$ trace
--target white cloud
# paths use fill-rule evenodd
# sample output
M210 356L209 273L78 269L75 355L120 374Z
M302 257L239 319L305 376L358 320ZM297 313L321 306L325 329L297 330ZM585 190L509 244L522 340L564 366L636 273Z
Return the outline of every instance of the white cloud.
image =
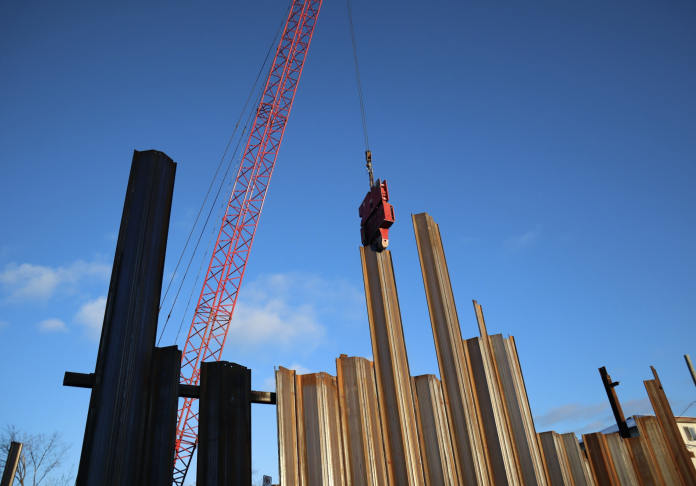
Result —
M98 340L101 336L101 332L104 316L105 309L107 298L102 296L96 299L83 304L75 316L75 321L85 326L86 334L92 339Z
M653 415L654 411L651 403L648 397L640 399L632 399L622 402L622 409L626 417L637 415Z
M311 373L311 371L307 368L295 362L288 368L296 371L296 374L301 375Z
M38 324L39 330L46 332L65 332L68 330L65 324L59 319L50 319L42 321Z
M540 225L537 225L535 229L528 231L522 235L514 237L509 238L505 243L505 248L508 253L514 253L523 249L531 245L537 241L540 233Z
M83 279L87 277L95 277L101 279L106 279L110 276L111 268L103 263L77 261L66 267L50 267L25 263L20 265L12 264L6 265L4 270L0 272L0 284L11 300L35 299L48 300L58 289L69 289Z
M535 425L538 431L546 430L558 425L577 424L584 424L590 420L597 419L598 416L604 417L607 413L609 409L608 401L594 404L568 404L553 408L541 415L534 417Z
M607 400L592 404L568 404L550 409L542 415L534 416L535 425L538 432L547 430L568 431L580 433L596 432L616 423ZM648 398L626 400L622 402L622 409L626 418L637 414L648 415L654 414Z
M283 348L288 348L301 346L306 349L315 349L325 335L325 329L317 320L316 313L311 305L302 305L294 307L281 298L270 298L261 302L249 303L242 301L238 302L230 328L230 335L234 337L235 345L256 347L274 345Z
M262 275L242 287L230 327L228 344L235 348L235 352L245 353L271 351L276 353L287 351L311 352L324 341L326 334L325 322L329 320L333 322L344 318L353 319L355 315L363 316L364 312L364 303L360 307L361 295L358 290L340 280L327 280L316 276L298 273Z

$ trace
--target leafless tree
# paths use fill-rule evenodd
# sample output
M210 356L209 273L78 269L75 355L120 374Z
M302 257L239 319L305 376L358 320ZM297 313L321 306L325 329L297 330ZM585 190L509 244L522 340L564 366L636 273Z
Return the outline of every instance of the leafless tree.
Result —
M4 470L6 460L11 442L21 442L23 446L15 478L20 486L69 486L74 480L73 469L58 476L52 475L64 462L71 445L62 440L62 433L54 432L50 435L42 434L31 435L26 432L21 432L12 425L7 425L0 433L0 469Z

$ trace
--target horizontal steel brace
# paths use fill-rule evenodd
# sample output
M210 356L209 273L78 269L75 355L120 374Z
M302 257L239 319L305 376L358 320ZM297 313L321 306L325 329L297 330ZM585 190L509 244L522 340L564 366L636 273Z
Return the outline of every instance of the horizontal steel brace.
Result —
M66 372L63 381L63 386L66 386L92 389L95 377L94 373L85 374L85 373ZM251 404L265 404L276 405L276 392L256 391L251 390ZM179 397L200 399L200 386L179 384Z

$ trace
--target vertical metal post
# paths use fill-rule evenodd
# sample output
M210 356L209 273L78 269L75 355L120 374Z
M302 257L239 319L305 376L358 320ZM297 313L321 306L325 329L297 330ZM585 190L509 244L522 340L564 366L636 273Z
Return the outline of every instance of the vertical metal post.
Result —
M251 370L238 364L226 362L203 362L201 368L201 377L199 409L199 426L197 474L196 482L198 486L248 486L251 482Z
M145 430L150 395L149 388L152 369L167 238L171 211L176 165L165 153L152 150L134 153L114 261L96 368L76 486L121 486L138 484L138 474L145 452Z
M151 376L150 395L146 424L144 456L141 462L140 483L150 486L171 486L173 482L173 470L172 465L174 461L179 389L180 369L182 353L176 346L155 349Z
M0 486L12 486L15 476L22 450L23 444L16 442L11 442L7 457L3 474L0 482Z
M613 382L605 367L601 367L599 370L613 413L619 429L619 432L622 438L631 438L630 432L625 419L618 397L614 388L619 385L619 382Z
M689 355L684 355L685 360L687 364L688 370L689 368L690 373L695 385L696 385L696 372L695 370L692 362Z

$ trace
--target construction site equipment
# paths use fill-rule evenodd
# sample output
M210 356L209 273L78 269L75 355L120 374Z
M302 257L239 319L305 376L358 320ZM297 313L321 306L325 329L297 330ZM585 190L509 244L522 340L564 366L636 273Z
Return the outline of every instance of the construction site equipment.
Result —
M202 386L179 384L182 353L176 346L161 348L154 347L176 164L161 151L135 152L133 158L115 257L95 373L89 374L66 372L62 385L92 389L85 434L76 484L82 486L114 486L129 485L172 486L179 398L202 399L201 419L204 429L198 467L198 485L251 484L251 421L250 408L252 403L276 404L275 393L251 391L250 369L224 362L204 363Z
M181 384L198 385L203 361L219 361L222 353L266 195L321 6L323 0L293 0L285 25L254 120L235 180L234 186L223 219L183 351L181 366ZM187 398L179 410L174 475L174 484L182 486L198 439L198 415L194 398Z
M360 250L374 363L364 358L341 355L336 361L336 378L327 373L298 374L282 367L276 372L280 484L291 486L325 484L368 486L423 484L471 486L593 486L660 485L692 486L695 472L658 378L645 383L657 417L634 416L641 436L626 438L617 433L583 435L584 451L574 433L536 432L514 336L489 335L481 305L473 301L479 336L463 341L438 224L427 214L417 214L413 219L441 379L432 375L410 376L391 252L375 252L363 246ZM602 376L612 383L605 369Z
M605 367L601 367L599 370L606 393L610 403L610 405L619 429L619 433L623 439L627 439L631 437L629 429L616 393L615 387L619 385L619 382L613 382Z
M389 484L395 484L407 486L419 486L424 484L414 404L409 366L406 350L398 296L392 262L391 252L376 252L361 246L360 251L375 368L379 404L385 441L384 446L388 461Z
M450 429L452 433L452 441L458 484L486 484L487 478L485 459L481 453L482 445L478 422L471 422L466 419L474 413L474 399L461 331L438 227L428 214L412 215L414 229L437 356Z
M372 185L359 208L359 215L361 218L361 239L363 246L369 246L374 252L382 252L388 247L389 241L389 229L394 222L394 213L393 206L388 203L389 199L389 193L386 179L383 183L378 179L376 183Z
M644 381L644 384L667 445L669 453L675 465L683 485L696 485L696 470L692 461L693 453L688 450L683 440L670 405L661 382L655 368L651 367L653 373L654 379Z
M24 444L12 441L10 445L8 452L2 477L0 481L0 486L12 486L14 481L18 465L21 457L21 452Z

